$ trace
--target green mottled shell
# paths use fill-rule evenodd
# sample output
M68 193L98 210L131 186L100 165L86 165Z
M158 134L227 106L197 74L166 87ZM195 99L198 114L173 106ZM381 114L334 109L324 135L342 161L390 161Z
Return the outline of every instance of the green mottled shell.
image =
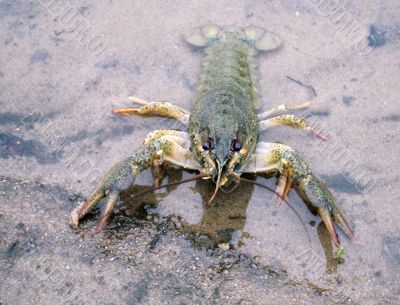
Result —
M247 142L249 149L249 154L253 151L258 138L258 120L255 111L255 106L257 103L257 79L255 75L255 70L256 66L254 56L257 51L243 39L233 37L211 43L205 50L206 55L203 66L203 71L194 101L194 107L191 113L189 124L189 132L192 142L192 147L194 147L202 136L211 126L227 133L234 132L234 129L239 130L239 137L242 142Z

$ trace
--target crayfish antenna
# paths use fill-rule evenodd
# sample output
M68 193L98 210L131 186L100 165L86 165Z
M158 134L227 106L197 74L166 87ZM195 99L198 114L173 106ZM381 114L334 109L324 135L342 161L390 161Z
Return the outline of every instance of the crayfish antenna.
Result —
M218 174L217 178L216 187L214 192L208 203L209 206L213 201L215 198L220 187L221 178L222 170L222 166L220 166L220 164L217 160L218 170Z

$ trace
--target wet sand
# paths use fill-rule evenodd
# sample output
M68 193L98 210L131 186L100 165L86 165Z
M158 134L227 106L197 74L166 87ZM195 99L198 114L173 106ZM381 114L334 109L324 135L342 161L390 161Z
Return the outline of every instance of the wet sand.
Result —
M68 1L58 8L49 1L6 1L0 1L0 105L0 198L0 304L13 304L186 304L400 304L400 228L397 204L400 198L397 159L399 148L399 22L400 5L395 1L364 1L358 4L315 1L311 0L295 4L289 1L217 1L173 1L102 1ZM68 228L67 219L69 212L90 193L98 179L113 165L139 147L147 133L157 128L184 128L172 120L152 118L120 118L110 113L113 108L130 105L126 98L130 94L151 100L167 100L189 110L201 69L202 52L187 45L182 36L195 28L209 23L236 26L258 25L278 34L284 45L274 53L258 55L262 111L282 103L297 103L310 98L310 90L288 79L288 75L314 88L316 93L311 108L299 113L332 138L326 143L298 130L280 127L260 135L260 140L284 142L297 150L334 193L355 232L356 241L351 242L339 231L346 252L341 260L334 259L320 219L312 214L293 190L289 196L290 205L276 206L274 195L259 188L244 184L232 194L219 194L215 207L207 209L204 204L213 188L205 182L193 182L133 200L130 195L152 183L150 173L145 173L136 181L141 186L125 192L104 233L93 235L99 209L90 214L77 233ZM259 178L260 182L275 188L276 179ZM171 180L183 173L170 171Z

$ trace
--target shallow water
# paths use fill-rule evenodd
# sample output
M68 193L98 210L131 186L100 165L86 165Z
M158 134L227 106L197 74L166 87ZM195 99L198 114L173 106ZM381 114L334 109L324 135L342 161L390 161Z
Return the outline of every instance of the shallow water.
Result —
M360 3L323 1L246 1L161 2L157 1L66 1L70 11L88 31L85 40L72 30L74 22L48 1L0 1L0 104L0 167L2 176L0 218L1 229L0 304L26 304L33 296L43 304L64 303L106 304L163 303L177 304L191 300L196 304L224 303L245 304L400 304L400 228L397 204L400 198L397 159L399 148L399 22L400 4L396 1L381 2L369 0ZM85 220L79 233L75 234L67 226L67 215L78 202L89 194L98 179L114 164L135 150L148 132L158 128L183 128L173 120L114 117L110 109L129 104L125 97L133 95L152 100L168 100L189 110L201 69L202 52L189 47L182 39L183 33L207 23L244 26L254 24L275 32L283 39L283 47L274 53L258 55L262 111L282 103L297 103L310 98L309 90L287 79L288 75L314 87L316 94L310 109L301 112L312 124L330 135L331 141L323 142L298 130L280 127L260 135L260 140L284 142L298 151L333 192L355 232L356 241L351 242L339 231L346 252L341 259L334 258L320 218L312 215L293 190L288 197L289 205L276 206L275 196L261 188L242 183L233 193L219 193L214 207L205 207L214 187L205 181L192 182L135 199L130 195L152 184L148 171L136 181L141 186L125 192L104 234L92 235L98 213L97 209ZM191 175L170 170L170 181ZM276 179L257 178L259 182L275 188ZM183 277L174 271L181 264ZM25 289L15 289L16 283L23 283ZM171 264L176 254L178 265ZM171 273L173 280L165 280Z

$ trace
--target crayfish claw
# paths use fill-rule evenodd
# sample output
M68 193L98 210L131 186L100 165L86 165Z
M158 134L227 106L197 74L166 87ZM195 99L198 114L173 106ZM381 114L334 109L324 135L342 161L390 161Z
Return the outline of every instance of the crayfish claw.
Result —
M287 170L285 170L279 175L278 180L277 186L276 190L277 196L276 202L277 200L277 204L279 207L282 203L287 197L292 186L292 180L288 177L289 174Z
M301 179L295 186L297 192L310 209L316 211L322 219L327 229L332 240L336 247L340 247L340 240L334 225L334 221L340 226L350 239L354 239L354 235L353 232L336 203L332 195L324 183L312 174L310 174Z

